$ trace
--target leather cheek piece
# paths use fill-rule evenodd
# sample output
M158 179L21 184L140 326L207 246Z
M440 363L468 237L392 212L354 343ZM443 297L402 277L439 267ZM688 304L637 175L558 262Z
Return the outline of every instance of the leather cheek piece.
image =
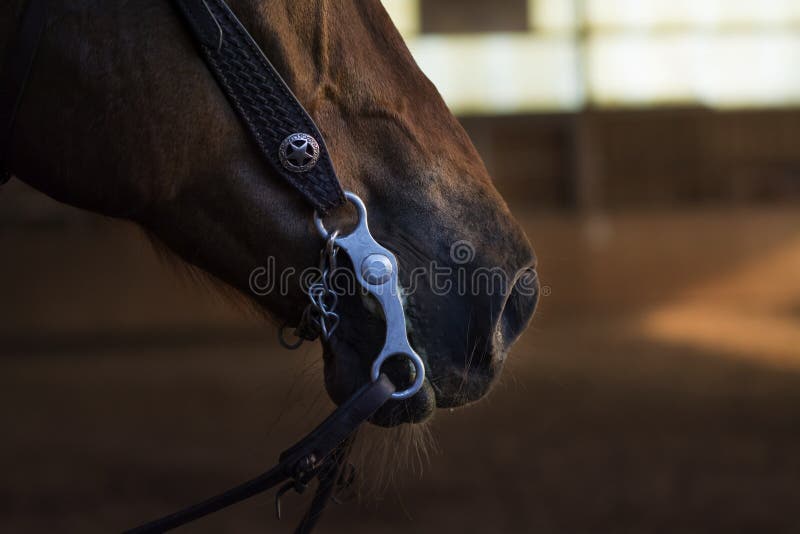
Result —
M345 203L344 194L321 134L311 118L259 47L223 0L172 0L195 37L206 64L245 126L263 157L277 174L290 184L322 215ZM319 160L311 169L301 172L290 171L280 162L279 151L282 144L290 135L304 133L314 138L319 145Z

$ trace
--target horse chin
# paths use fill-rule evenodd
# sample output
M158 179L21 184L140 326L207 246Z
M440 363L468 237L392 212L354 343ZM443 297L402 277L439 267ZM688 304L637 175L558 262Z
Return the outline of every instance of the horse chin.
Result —
M467 373L460 369L454 367L448 371L440 369L436 376L436 403L438 408L446 408L450 409L465 406L479 401L487 395L496 381L495 377L499 375L501 366L490 370L484 370L472 369Z
M400 401L390 400L375 413L370 420L373 424L383 427L393 427L405 423L409 423L413 424L426 422L432 417L436 407L435 395L431 386L427 378L419 392L409 399Z
M331 399L338 405L344 402L360 387L368 380L368 372L363 368L362 353L346 342L323 343L323 351L325 366L325 387ZM405 400L390 400L385 404L370 418L370 422L380 427L393 427L405 423L421 423L431 419L436 407L436 397L433 389L427 378L417 395ZM389 361L384 366L383 370L398 387L403 387L402 378L404 371Z

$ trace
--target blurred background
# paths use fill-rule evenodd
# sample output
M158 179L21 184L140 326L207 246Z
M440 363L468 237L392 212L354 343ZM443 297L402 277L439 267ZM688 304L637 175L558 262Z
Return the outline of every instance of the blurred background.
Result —
M487 400L466 409L439 412L425 432L367 430L362 446L362 488L354 503L333 508L319 532L503 532L574 533L671 532L799 532L800 526L800 98L800 1L780 0L384 0L413 53L463 123L538 252L543 289L539 312L510 357L502 381ZM332 407L322 389L320 354L315 346L291 353L278 349L273 328L160 262L136 228L62 206L14 181L0 190L0 530L4 532L113 532L211 494L269 467L282 449L313 426ZM228 510L185 532L290 532L308 497L288 496L288 521L274 523L270 495ZM393 446L424 441L426 454Z

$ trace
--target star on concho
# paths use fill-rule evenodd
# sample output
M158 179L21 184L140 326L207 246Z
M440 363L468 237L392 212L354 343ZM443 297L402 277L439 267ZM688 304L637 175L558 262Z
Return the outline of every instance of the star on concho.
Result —
M312 136L302 133L296 133L287 137L282 143L279 149L279 154L280 160L285 169L292 172L305 172L311 170L316 164L319 158L320 152L320 148L318 143Z

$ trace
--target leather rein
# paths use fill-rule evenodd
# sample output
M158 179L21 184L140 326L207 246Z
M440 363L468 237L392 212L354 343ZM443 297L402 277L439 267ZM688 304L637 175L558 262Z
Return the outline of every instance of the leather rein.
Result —
M309 115L224 0L172 0L208 69L243 123L256 148L273 171L289 183L313 208L316 227L326 244L321 256L328 268L341 249L351 258L358 283L380 303L387 325L386 342L372 364L371 381L359 389L309 434L280 455L278 464L261 475L229 490L187 508L128 531L137 534L166 532L264 492L283 483L276 496L276 512L280 518L280 497L291 488L301 493L316 477L318 484L311 506L295 532L305 533L312 529L338 486L347 485L349 477L345 467L355 431L389 400L409 398L421 389L425 374L424 364L408 342L402 304L396 290L398 286L398 265L395 256L372 238L368 228L366 208L359 197L342 189L321 134ZM8 54L0 72L0 185L12 174L7 166L14 124L46 24L48 0L28 0L17 32L11 39ZM336 295L324 274L308 291L311 302L296 332L304 339L329 338L338 323L335 311ZM325 228L321 217L350 201L356 206L360 218L356 228L345 236ZM400 392L380 370L385 359L398 356L405 356L414 367L413 384Z

